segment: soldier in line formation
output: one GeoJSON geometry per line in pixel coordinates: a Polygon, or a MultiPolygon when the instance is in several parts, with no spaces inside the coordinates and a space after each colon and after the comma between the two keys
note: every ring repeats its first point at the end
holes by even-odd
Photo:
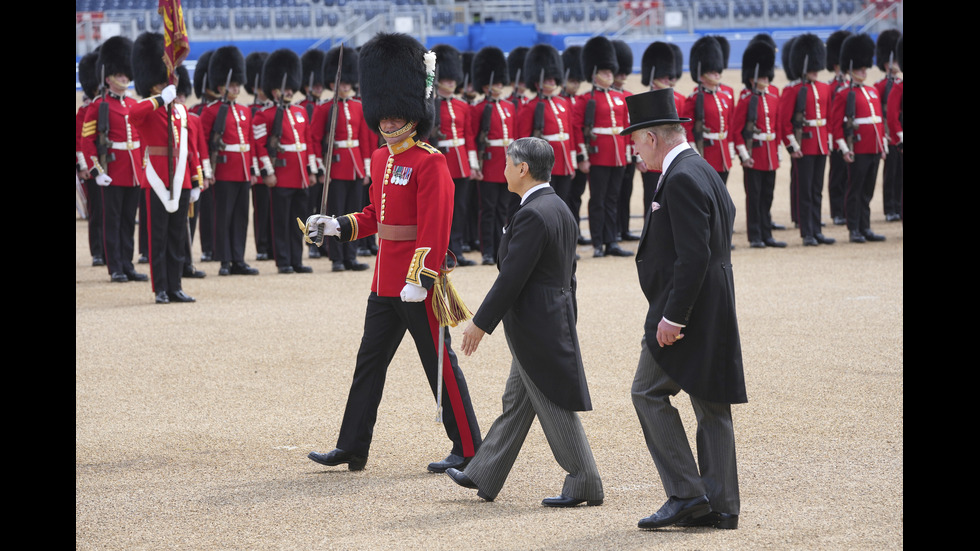
{"type": "MultiPolygon", "coordinates": [[[[811,33],[794,37],[783,46],[782,61],[790,82],[781,92],[773,86],[776,46],[768,34],[754,36],[742,58],[742,91],[738,95],[720,81],[728,62],[728,42],[721,36],[704,36],[691,47],[688,63],[695,86],[689,95],[676,85],[682,74],[683,54],[675,44],[654,41],[642,52],[641,83],[650,89],[673,88],[678,114],[687,119],[688,140],[726,182],[734,159],[742,162],[746,195],[747,235],[751,248],[786,247],[771,232],[783,228],[770,217],[779,143],[786,147],[791,165],[791,213],[805,247],[835,242],[821,232],[820,208],[826,172],[833,224],[847,225],[851,243],[884,240],[869,227],[870,205],[880,161],[884,160],[884,213],[887,221],[902,220],[902,40],[899,31],[882,31],[876,44],[868,35],[837,31],[825,43],[811,33]],[[864,82],[873,63],[887,74],[879,83],[864,82]],[[836,76],[827,84],[816,79],[824,67],[836,76]]],[[[252,232],[258,261],[274,260],[279,273],[309,273],[301,257],[330,257],[333,271],[367,269],[355,256],[378,250],[373,241],[305,246],[294,222],[320,211],[329,168],[326,215],[354,211],[367,204],[371,153],[382,144],[377,129],[367,127],[358,95],[357,49],[339,46],[327,51],[252,53],[246,57],[233,45],[201,54],[192,85],[200,103],[186,110],[192,157],[199,162],[187,166],[194,190],[180,255],[181,277],[205,277],[192,263],[189,244],[198,233],[203,261],[220,261],[219,275],[257,275],[244,258],[250,201],[253,212],[252,232]],[[249,107],[236,102],[242,88],[255,98],[249,107]],[[291,103],[296,92],[303,94],[303,102],[291,103]],[[333,124],[333,143],[326,139],[333,124]]],[[[516,48],[507,55],[494,45],[469,53],[444,44],[433,47],[437,60],[433,129],[421,137],[444,154],[456,188],[447,267],[475,265],[464,253],[479,252],[484,265],[494,264],[502,230],[517,206],[502,177],[506,146],[519,137],[534,136],[547,140],[556,152],[551,184],[578,220],[584,191],[589,186],[589,236],[579,235],[579,245],[593,245],[595,257],[632,255],[618,243],[638,238],[628,230],[634,169],[642,174],[644,206],[650,201],[660,175],[645,166],[618,130],[629,125],[623,85],[633,66],[632,49],[623,42],[599,36],[560,52],[548,44],[516,48]]],[[[116,36],[82,59],[78,70],[86,100],[76,116],[76,170],[88,196],[90,252],[95,266],[106,266],[112,282],[149,280],[133,266],[135,219],[152,219],[147,196],[140,193],[154,160],[129,114],[138,102],[126,95],[136,63],[131,40],[116,36]]],[[[153,252],[146,230],[152,224],[140,224],[140,262],[149,262],[153,252]]],[[[179,85],[181,99],[190,92],[185,69],[179,85]]]]}

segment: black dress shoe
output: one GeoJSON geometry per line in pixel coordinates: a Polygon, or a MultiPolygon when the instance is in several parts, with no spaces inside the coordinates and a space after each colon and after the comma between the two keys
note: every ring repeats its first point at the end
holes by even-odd
{"type": "Polygon", "coordinates": [[[371,252],[369,248],[365,247],[359,247],[356,252],[357,257],[358,256],[370,256],[371,252]]]}
{"type": "Polygon", "coordinates": [[[708,514],[711,510],[708,497],[703,495],[691,498],[681,499],[671,496],[665,504],[653,515],[641,519],[638,523],[638,528],[651,529],[669,526],[684,521],[692,520],[708,514]]]}
{"type": "Polygon", "coordinates": [[[278,269],[278,273],[283,274],[291,274],[295,273],[295,271],[292,266],[279,266],[278,269]]]}
{"type": "Polygon", "coordinates": [[[105,261],[103,257],[101,256],[93,256],[92,261],[92,266],[105,266],[105,261]]]}
{"type": "Polygon", "coordinates": [[[636,241],[640,240],[640,237],[634,234],[627,232],[625,232],[621,234],[621,240],[624,241],[636,241]]]}
{"type": "Polygon", "coordinates": [[[343,264],[344,268],[351,271],[363,271],[368,269],[369,265],[355,261],[345,261],[343,264]]]}
{"type": "Polygon", "coordinates": [[[764,242],[760,241],[753,241],[751,242],[750,243],[750,248],[765,248],[766,246],[764,242]]]}
{"type": "Polygon", "coordinates": [[[341,272],[346,270],[346,267],[343,262],[339,261],[334,261],[336,262],[332,262],[332,271],[335,272],[341,272]]]}
{"type": "Polygon", "coordinates": [[[316,245],[309,245],[309,251],[308,255],[310,259],[321,258],[321,253],[319,249],[316,245]]]}
{"type": "Polygon", "coordinates": [[[860,233],[861,232],[855,231],[850,231],[849,234],[849,241],[853,243],[865,243],[866,241],[865,236],[860,233]]]}
{"type": "Polygon", "coordinates": [[[124,272],[129,281],[136,281],[143,282],[148,281],[148,277],[146,274],[140,273],[134,271],[124,272]]]}
{"type": "Polygon", "coordinates": [[[256,256],[256,261],[266,261],[270,260],[270,256],[266,253],[257,253],[256,256]]]}
{"type": "Polygon", "coordinates": [[[174,292],[168,292],[167,295],[171,303],[172,302],[191,303],[196,302],[194,298],[188,295],[181,290],[178,290],[174,292]]]}
{"type": "Polygon", "coordinates": [[[294,265],[293,269],[295,273],[312,273],[314,269],[310,266],[302,265],[294,265]]]}
{"type": "Polygon", "coordinates": [[[478,489],[477,485],[463,472],[455,468],[448,468],[445,472],[453,481],[464,488],[473,489],[478,489]]]}
{"type": "Polygon", "coordinates": [[[494,265],[495,263],[494,257],[489,255],[484,255],[482,261],[482,265],[494,265]]]}
{"type": "Polygon", "coordinates": [[[683,527],[712,527],[722,529],[737,529],[738,521],[738,514],[723,513],[712,511],[706,515],[690,520],[679,522],[675,525],[683,527]]]}
{"type": "Polygon", "coordinates": [[[594,250],[593,257],[596,258],[604,257],[605,255],[604,251],[602,247],[595,247],[594,250]]]}
{"type": "Polygon", "coordinates": [[[886,237],[884,235],[876,234],[871,230],[870,229],[862,231],[862,234],[866,241],[872,242],[876,242],[885,241],[886,237]]]}
{"type": "Polygon", "coordinates": [[[457,259],[457,265],[460,266],[471,266],[476,265],[476,262],[461,256],[457,259]]]}
{"type": "Polygon", "coordinates": [[[599,506],[603,504],[603,499],[589,500],[572,498],[561,495],[556,497],[549,497],[542,500],[542,505],[548,507],[558,507],[562,508],[575,507],[585,502],[587,506],[599,506]]]}
{"type": "Polygon", "coordinates": [[[816,238],[812,237],[804,237],[803,240],[803,246],[817,246],[820,244],[819,243],[816,238]]]}
{"type": "Polygon", "coordinates": [[[814,237],[818,243],[823,244],[834,244],[836,241],[836,239],[828,237],[821,233],[817,233],[814,237]]]}
{"type": "Polygon", "coordinates": [[[367,460],[367,456],[362,456],[336,448],[328,453],[310,452],[308,458],[317,463],[328,466],[336,466],[347,463],[349,471],[359,471],[364,469],[367,460]]]}
{"type": "Polygon", "coordinates": [[[201,261],[204,262],[209,262],[213,261],[213,254],[210,252],[202,252],[201,261]]]}
{"type": "Polygon", "coordinates": [[[149,260],[147,256],[148,255],[142,254],[138,257],[138,264],[145,264],[149,263],[149,260]]]}
{"type": "Polygon", "coordinates": [[[786,226],[776,223],[772,223],[771,222],[770,227],[771,230],[780,231],[786,230],[786,226]]]}
{"type": "Polygon", "coordinates": [[[218,272],[218,276],[227,276],[231,274],[231,262],[222,262],[218,272]]]}
{"type": "Polygon", "coordinates": [[[888,213],[890,214],[886,214],[886,218],[885,218],[887,222],[894,222],[901,221],[901,215],[897,213],[888,213]]]}
{"type": "Polygon", "coordinates": [[[833,224],[838,226],[847,224],[846,223],[846,217],[837,216],[833,218],[833,224]]]}
{"type": "Polygon", "coordinates": [[[461,245],[461,252],[470,252],[472,251],[472,247],[468,244],[464,243],[465,244],[461,245]]]}
{"type": "Polygon", "coordinates": [[[592,239],[589,239],[582,236],[579,236],[577,240],[577,244],[580,245],[589,245],[593,244],[593,243],[592,239]]]}
{"type": "Polygon", "coordinates": [[[232,264],[230,269],[230,273],[234,275],[258,275],[259,271],[257,269],[253,268],[244,262],[237,262],[232,264]]]}
{"type": "Polygon", "coordinates": [[[780,248],[784,248],[788,245],[786,242],[778,241],[772,238],[769,238],[764,240],[765,245],[768,247],[780,248]]]}
{"type": "Polygon", "coordinates": [[[168,295],[165,291],[160,291],[155,294],[155,302],[158,304],[168,304],[170,301],[168,295]]]}
{"type": "Polygon", "coordinates": [[[619,247],[617,244],[613,243],[606,246],[605,251],[605,256],[628,257],[634,254],[632,251],[625,250],[619,247]]]}
{"type": "Polygon", "coordinates": [[[470,462],[471,458],[467,458],[451,453],[444,459],[440,461],[430,463],[427,468],[429,472],[438,473],[446,472],[447,469],[452,468],[459,470],[463,470],[470,462]]]}
{"type": "Polygon", "coordinates": [[[110,277],[110,281],[116,283],[128,282],[130,280],[125,273],[118,272],[112,273],[110,277]]]}
{"type": "Polygon", "coordinates": [[[198,279],[206,277],[205,272],[198,270],[191,264],[188,264],[184,266],[182,278],[187,278],[198,279]]]}

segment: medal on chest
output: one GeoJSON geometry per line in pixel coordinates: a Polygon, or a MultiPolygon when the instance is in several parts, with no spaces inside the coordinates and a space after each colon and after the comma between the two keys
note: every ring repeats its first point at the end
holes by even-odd
{"type": "Polygon", "coordinates": [[[392,185],[407,185],[412,171],[412,167],[395,166],[389,181],[392,185]]]}

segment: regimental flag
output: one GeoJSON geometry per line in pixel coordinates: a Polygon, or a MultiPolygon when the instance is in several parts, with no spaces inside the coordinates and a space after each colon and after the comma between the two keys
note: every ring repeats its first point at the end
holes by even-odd
{"type": "Polygon", "coordinates": [[[175,83],[174,69],[182,63],[189,54],[189,42],[184,17],[180,0],[159,0],[158,7],[158,13],[163,17],[165,42],[164,53],[164,62],[166,63],[170,85],[175,83]]]}

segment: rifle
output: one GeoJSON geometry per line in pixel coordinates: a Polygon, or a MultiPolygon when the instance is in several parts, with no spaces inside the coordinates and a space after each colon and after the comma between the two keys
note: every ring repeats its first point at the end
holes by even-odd
{"type": "Polygon", "coordinates": [[[653,90],[655,89],[655,85],[654,80],[656,66],[652,66],[650,72],[650,89],[653,90]]]}
{"type": "Polygon", "coordinates": [[[754,77],[752,82],[753,88],[744,126],[742,130],[742,138],[744,139],[746,151],[749,158],[752,156],[753,140],[753,136],[758,129],[757,120],[758,122],[758,104],[761,93],[758,89],[757,80],[758,82],[759,65],[756,64],[754,77]]]}
{"type": "MultiPolygon", "coordinates": [[[[853,153],[853,147],[855,128],[854,120],[856,113],[856,93],[854,87],[854,81],[852,77],[849,85],[849,89],[845,105],[845,119],[843,131],[848,150],[853,153]]],[[[849,69],[849,73],[853,71],[853,60],[849,69]]]]}
{"type": "Polygon", "coordinates": [[[595,81],[596,73],[596,69],[594,66],[592,77],[592,88],[590,98],[586,103],[584,116],[583,135],[588,153],[594,153],[598,151],[598,147],[594,143],[596,138],[594,131],[596,106],[595,93],[596,86],[595,81]]]}
{"type": "MultiPolygon", "coordinates": [[[[704,87],[699,81],[696,94],[694,115],[693,128],[692,132],[694,137],[695,144],[699,154],[703,157],[704,153],[704,120],[705,116],[704,107],[704,87]]],[[[699,78],[701,73],[701,64],[699,61],[698,66],[698,72],[699,78]]]]}
{"type": "MultiPolygon", "coordinates": [[[[479,166],[482,173],[485,158],[487,158],[488,136],[492,116],[493,102],[489,97],[485,99],[485,104],[481,119],[481,124],[477,142],[477,155],[479,166]]],[[[495,74],[492,70],[490,80],[490,86],[492,89],[495,74]]],[[[490,93],[488,90],[488,97],[490,93]]]]}
{"type": "Polygon", "coordinates": [[[114,160],[114,154],[109,153],[109,119],[108,86],[105,82],[105,68],[103,65],[102,70],[102,101],[100,102],[97,121],[97,134],[96,145],[99,165],[103,171],[107,173],[108,169],[108,162],[114,160]]]}
{"type": "MultiPolygon", "coordinates": [[[[807,100],[808,91],[807,86],[808,82],[804,72],[800,87],[797,94],[794,112],[791,120],[792,122],[794,136],[799,147],[802,149],[803,132],[803,128],[805,120],[805,111],[807,100]]],[[[803,71],[806,71],[808,64],[808,55],[804,58],[803,71]]]]}
{"type": "Polygon", "coordinates": [[[306,93],[307,97],[307,103],[305,107],[307,114],[307,120],[312,122],[313,115],[316,105],[316,98],[312,98],[312,93],[314,81],[314,73],[312,70],[310,73],[309,82],[306,93]]]}
{"type": "MultiPolygon", "coordinates": [[[[437,90],[433,97],[433,102],[434,114],[432,127],[428,141],[433,145],[438,147],[438,142],[444,140],[445,136],[441,131],[441,97],[437,90]]],[[[435,71],[435,82],[437,88],[439,84],[439,67],[437,63],[435,71]]]]}
{"type": "Polygon", "coordinates": [[[218,109],[214,123],[211,129],[209,140],[209,156],[212,170],[216,171],[218,159],[218,153],[224,150],[223,136],[225,132],[228,112],[230,107],[228,99],[229,89],[233,69],[229,69],[226,80],[225,89],[220,100],[221,104],[218,109]]]}
{"type": "Polygon", "coordinates": [[[545,72],[543,68],[541,68],[537,91],[538,101],[535,107],[532,136],[540,139],[543,135],[544,125],[544,118],[545,98],[543,90],[543,87],[545,72]]]}
{"type": "Polygon", "coordinates": [[[882,111],[881,115],[883,122],[884,135],[889,135],[887,119],[887,101],[890,93],[895,82],[895,78],[891,71],[891,68],[894,62],[894,51],[891,51],[889,57],[888,70],[886,73],[886,84],[880,100],[882,111]]]}
{"type": "Polygon", "coordinates": [[[521,68],[518,68],[515,75],[514,84],[514,90],[512,91],[511,100],[515,107],[515,109],[520,107],[520,97],[518,94],[519,85],[521,77],[521,68]]]}
{"type": "Polygon", "coordinates": [[[278,159],[278,155],[282,150],[280,142],[283,129],[282,124],[286,104],[284,91],[286,86],[287,74],[283,74],[279,97],[275,100],[276,110],[272,126],[269,132],[266,145],[267,153],[272,163],[273,167],[280,166],[285,166],[285,160],[278,159]]]}

